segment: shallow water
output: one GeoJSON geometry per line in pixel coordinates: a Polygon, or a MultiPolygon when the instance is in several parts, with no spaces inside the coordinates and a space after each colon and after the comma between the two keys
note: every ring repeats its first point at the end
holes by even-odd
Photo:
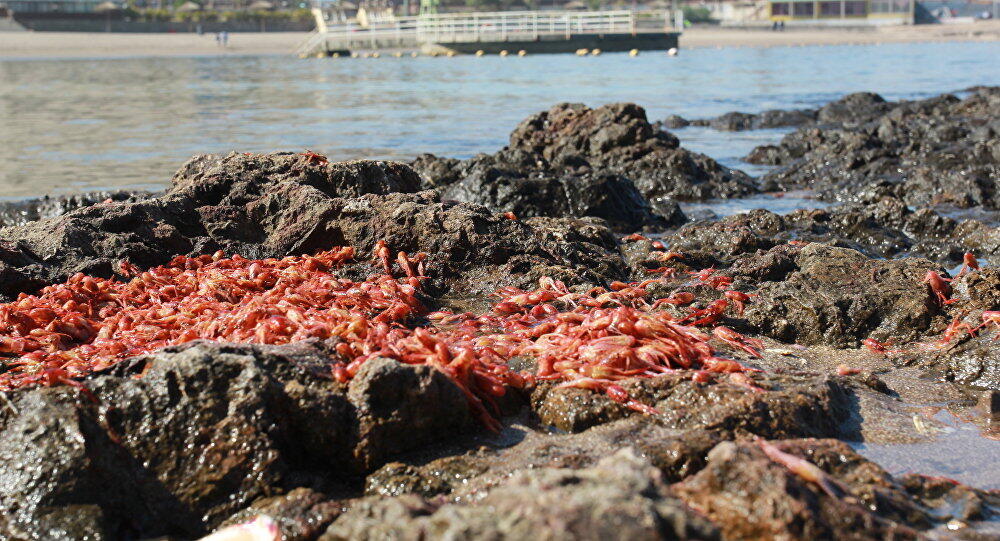
{"type": "Polygon", "coordinates": [[[803,208],[814,209],[826,208],[832,204],[814,199],[809,192],[786,192],[778,194],[763,194],[743,198],[710,200],[699,202],[683,203],[679,204],[687,216],[692,219],[711,219],[745,213],[755,209],[764,209],[775,213],[784,215],[803,208]]]}
{"type": "MultiPolygon", "coordinates": [[[[686,50],[677,58],[651,53],[632,58],[618,53],[582,58],[573,56],[408,58],[302,60],[284,56],[156,59],[0,61],[0,196],[15,197],[113,187],[163,187],[182,161],[194,153],[312,149],[336,159],[371,157],[407,159],[423,151],[458,157],[494,151],[504,144],[510,131],[522,118],[560,101],[581,101],[593,106],[616,101],[634,101],[648,108],[652,121],[673,113],[688,117],[708,117],[732,110],[754,112],[770,108],[816,106],[852,91],[873,90],[889,98],[917,98],[980,84],[1000,84],[1000,42],[892,45],[706,49],[686,50]]],[[[705,152],[734,167],[753,145],[779,140],[781,131],[736,134],[689,128],[680,133],[685,146],[705,152]]]]}
{"type": "Polygon", "coordinates": [[[1000,489],[1000,470],[996,466],[1000,461],[1000,419],[986,426],[981,426],[960,418],[942,408],[935,412],[929,412],[926,407],[914,407],[914,423],[919,423],[922,430],[934,435],[933,441],[923,443],[901,444],[854,444],[856,451],[877,463],[892,474],[913,473],[943,476],[984,489],[1000,489]]]}

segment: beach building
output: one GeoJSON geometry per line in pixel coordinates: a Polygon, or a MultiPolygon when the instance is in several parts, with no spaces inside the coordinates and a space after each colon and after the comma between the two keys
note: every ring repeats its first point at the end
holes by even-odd
{"type": "Polygon", "coordinates": [[[769,17],[772,22],[781,22],[788,25],[823,26],[866,26],[914,24],[914,0],[769,0],[769,17]]]}
{"type": "Polygon", "coordinates": [[[93,13],[99,11],[98,7],[108,3],[104,0],[0,0],[0,5],[15,13],[93,13]]]}

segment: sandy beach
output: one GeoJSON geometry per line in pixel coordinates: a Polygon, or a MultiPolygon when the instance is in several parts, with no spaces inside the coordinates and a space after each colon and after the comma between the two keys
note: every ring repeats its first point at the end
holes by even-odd
{"type": "MultiPolygon", "coordinates": [[[[122,34],[42,32],[0,32],[0,58],[108,58],[154,56],[276,55],[291,54],[308,34],[298,32],[276,33],[232,33],[228,48],[222,49],[216,43],[213,35],[179,34],[122,34]]],[[[763,30],[711,28],[695,28],[685,31],[681,39],[682,48],[698,47],[827,45],[842,44],[925,42],[932,41],[1000,41],[1000,21],[983,21],[970,24],[894,27],[867,30],[853,29],[798,30],[790,29],[780,33],[763,30]]]]}
{"type": "Polygon", "coordinates": [[[144,34],[122,33],[20,32],[0,32],[0,58],[106,58],[241,55],[273,55],[292,54],[297,47],[309,34],[301,32],[230,33],[228,48],[223,49],[216,43],[214,34],[176,33],[144,34]]]}
{"type": "Polygon", "coordinates": [[[782,32],[773,32],[768,29],[753,30],[716,28],[696,28],[684,32],[680,42],[682,48],[743,46],[758,47],[781,46],[856,44],[905,43],[963,41],[1000,41],[1000,21],[993,20],[964,24],[896,26],[867,29],[788,29],[782,32]]]}

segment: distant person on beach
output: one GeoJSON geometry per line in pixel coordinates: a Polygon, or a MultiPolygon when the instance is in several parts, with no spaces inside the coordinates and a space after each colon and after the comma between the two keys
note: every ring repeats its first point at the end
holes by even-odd
{"type": "Polygon", "coordinates": [[[223,48],[227,48],[228,46],[228,31],[223,31],[219,34],[221,34],[221,43],[223,48]]]}
{"type": "Polygon", "coordinates": [[[215,36],[215,40],[216,40],[218,46],[222,47],[222,33],[220,32],[216,32],[215,36]]]}

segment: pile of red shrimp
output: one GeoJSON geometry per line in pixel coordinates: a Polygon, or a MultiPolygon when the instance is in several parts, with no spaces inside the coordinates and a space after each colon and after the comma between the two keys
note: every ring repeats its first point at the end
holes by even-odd
{"type": "MultiPolygon", "coordinates": [[[[311,255],[259,260],[213,255],[174,258],[169,264],[142,272],[127,263],[121,264],[128,281],[79,275],[0,307],[0,392],[35,385],[71,384],[82,388],[80,379],[126,358],[198,339],[243,343],[282,344],[310,338],[339,338],[330,365],[332,379],[349,381],[366,361],[376,356],[391,357],[405,363],[430,365],[446,374],[461,388],[479,417],[488,427],[497,428],[495,399],[511,388],[522,388],[539,380],[602,391],[615,400],[641,412],[655,413],[654,409],[631,398],[616,382],[628,378],[652,377],[678,369],[695,370],[693,377],[706,382],[712,372],[728,373],[748,387],[745,366],[716,356],[708,341],[714,337],[754,355],[759,344],[717,324],[727,309],[727,297],[741,310],[747,296],[730,292],[699,310],[683,308],[696,300],[690,292],[678,292],[660,299],[651,299],[647,287],[677,280],[671,271],[656,279],[573,293],[559,281],[543,278],[534,292],[505,287],[496,293],[500,300],[485,314],[428,313],[418,298],[426,255],[410,257],[401,251],[393,261],[386,246],[380,243],[374,259],[386,272],[359,282],[336,277],[336,268],[355,257],[352,247],[338,248],[311,255]],[[530,373],[511,370],[510,361],[517,356],[536,360],[537,370],[530,373]],[[669,304],[678,316],[660,308],[669,304]],[[710,334],[697,327],[713,327],[710,334]]],[[[704,287],[720,286],[718,278],[702,271],[689,282],[704,287]]]]}

